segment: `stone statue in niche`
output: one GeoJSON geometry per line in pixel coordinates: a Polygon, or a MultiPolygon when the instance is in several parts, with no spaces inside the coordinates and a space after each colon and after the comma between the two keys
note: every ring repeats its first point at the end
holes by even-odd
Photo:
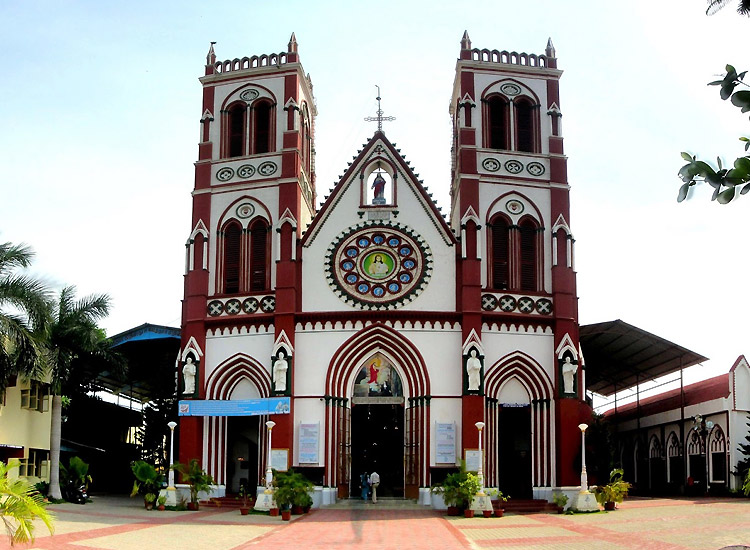
{"type": "Polygon", "coordinates": [[[477,391],[480,389],[482,364],[480,359],[477,356],[477,350],[472,349],[466,363],[466,369],[468,377],[468,391],[477,391]]]}
{"type": "Polygon", "coordinates": [[[576,374],[578,369],[578,365],[571,362],[571,358],[566,356],[562,368],[563,388],[564,394],[571,394],[575,393],[575,385],[574,383],[576,374]]]}
{"type": "Polygon", "coordinates": [[[386,204],[386,200],[384,196],[385,191],[386,181],[380,173],[378,173],[371,187],[374,191],[374,196],[371,204],[378,205],[386,204]]]}
{"type": "Polygon", "coordinates": [[[278,351],[277,358],[273,366],[273,372],[274,390],[277,392],[286,392],[286,384],[288,367],[288,363],[281,351],[278,351]]]}
{"type": "Polygon", "coordinates": [[[184,388],[183,395],[193,395],[195,392],[195,388],[196,366],[193,362],[192,357],[188,357],[182,369],[183,377],[184,388]]]}

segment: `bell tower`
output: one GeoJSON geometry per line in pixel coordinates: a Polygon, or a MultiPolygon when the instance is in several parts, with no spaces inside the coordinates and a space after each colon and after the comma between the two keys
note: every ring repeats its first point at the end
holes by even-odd
{"type": "MultiPolygon", "coordinates": [[[[549,455],[540,460],[540,451],[534,452],[533,487],[546,487],[577,484],[578,474],[573,468],[574,457],[580,450],[580,434],[576,425],[588,414],[578,336],[578,316],[567,176],[567,161],[563,149],[559,87],[561,75],[554,47],[549,39],[543,55],[502,50],[473,48],[468,33],[463,33],[450,106],[453,128],[451,188],[451,227],[461,238],[458,296],[464,343],[478,339],[487,354],[484,375],[492,376],[495,358],[489,351],[488,340],[515,338],[513,347],[523,354],[548,358],[523,367],[515,379],[530,388],[523,376],[535,377],[551,386],[549,391],[529,392],[530,423],[537,431],[547,422],[554,428],[546,445],[549,455]]],[[[495,417],[501,426],[506,398],[488,382],[478,394],[463,395],[463,426],[469,426],[495,417]]],[[[464,447],[477,447],[477,433],[464,429],[464,447]]]]}
{"type": "MultiPolygon", "coordinates": [[[[205,358],[211,335],[244,333],[265,334],[271,343],[282,342],[286,350],[294,350],[294,314],[298,306],[298,241],[302,230],[313,218],[316,200],[315,181],[314,121],[316,114],[312,82],[301,66],[296,38],[292,33],[286,51],[218,61],[213,42],[206,57],[205,74],[200,79],[203,89],[198,158],[195,167],[191,232],[186,245],[185,290],[182,313],[182,343],[178,386],[181,399],[217,399],[211,392],[205,358]],[[196,365],[194,394],[185,394],[183,364],[196,365]]],[[[181,417],[180,462],[205,456],[206,425],[201,417],[181,417]]],[[[291,414],[275,418],[274,442],[283,447],[292,447],[291,414]]],[[[267,357],[255,349],[254,355],[269,363],[276,346],[263,344],[258,336],[258,349],[267,351],[267,357]]],[[[294,375],[291,367],[289,375],[289,388],[294,375]]]]}

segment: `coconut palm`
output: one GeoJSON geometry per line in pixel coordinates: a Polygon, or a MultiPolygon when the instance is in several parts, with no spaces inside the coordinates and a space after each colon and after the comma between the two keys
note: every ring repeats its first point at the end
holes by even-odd
{"type": "Polygon", "coordinates": [[[46,361],[52,396],[50,446],[50,482],[49,495],[56,499],[62,498],[59,483],[59,465],[62,419],[62,395],[68,390],[77,391],[82,386],[96,378],[96,375],[104,370],[111,370],[113,365],[117,367],[121,364],[118,355],[110,351],[110,342],[96,323],[108,314],[111,300],[107,295],[93,295],[76,300],[75,287],[69,286],[61,289],[59,297],[51,306],[50,319],[46,334],[46,361]]]}
{"type": "MultiPolygon", "coordinates": [[[[707,15],[712,15],[730,3],[729,0],[708,0],[708,6],[706,12],[707,15]]],[[[737,7],[737,12],[742,15],[750,15],[750,0],[738,0],[737,7]]]]}
{"type": "Polygon", "coordinates": [[[7,242],[0,244],[0,389],[4,388],[9,376],[17,374],[32,378],[40,378],[43,373],[43,364],[41,360],[43,347],[38,336],[44,332],[48,307],[49,294],[42,282],[17,272],[29,266],[33,257],[31,249],[23,245],[17,245],[7,242]]]}
{"type": "Polygon", "coordinates": [[[13,468],[0,461],[0,517],[10,538],[11,545],[17,542],[25,543],[34,541],[34,529],[33,520],[37,518],[44,522],[51,534],[54,530],[52,523],[54,516],[46,510],[43,497],[28,484],[25,480],[18,478],[11,479],[8,475],[9,470],[13,468]]]}

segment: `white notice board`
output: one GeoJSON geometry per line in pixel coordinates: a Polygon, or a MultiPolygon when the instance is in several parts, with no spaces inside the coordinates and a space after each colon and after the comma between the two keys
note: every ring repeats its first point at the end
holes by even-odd
{"type": "Polygon", "coordinates": [[[465,461],[466,467],[466,471],[471,472],[478,472],[482,454],[478,449],[464,449],[465,461]]]}
{"type": "Polygon", "coordinates": [[[447,464],[456,465],[456,428],[455,423],[436,423],[436,456],[435,460],[436,464],[447,464]]]}
{"type": "Polygon", "coordinates": [[[288,459],[289,449],[271,449],[271,467],[276,470],[281,471],[288,471],[288,459]]]}
{"type": "Polygon", "coordinates": [[[319,458],[318,452],[319,448],[319,443],[320,423],[302,424],[299,425],[298,441],[299,457],[299,464],[319,464],[319,458]]]}

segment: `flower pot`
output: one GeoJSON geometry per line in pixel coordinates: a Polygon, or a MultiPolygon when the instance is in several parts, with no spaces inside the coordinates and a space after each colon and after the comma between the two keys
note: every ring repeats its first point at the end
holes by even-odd
{"type": "Polygon", "coordinates": [[[166,508],[165,505],[160,505],[156,508],[160,511],[165,511],[166,508]]]}
{"type": "Polygon", "coordinates": [[[311,509],[311,506],[306,506],[302,508],[302,512],[305,514],[309,513],[311,509]]]}
{"type": "Polygon", "coordinates": [[[455,506],[448,506],[447,509],[447,515],[450,516],[457,516],[459,515],[459,511],[457,507],[455,506]]]}
{"type": "Polygon", "coordinates": [[[557,509],[557,513],[559,514],[563,514],[564,512],[564,507],[558,506],[557,509]]]}
{"type": "Polygon", "coordinates": [[[151,511],[153,508],[153,504],[151,503],[146,503],[145,508],[146,510],[151,511]]]}
{"type": "Polygon", "coordinates": [[[270,516],[278,516],[279,514],[279,509],[277,508],[270,508],[269,512],[270,516]]]}
{"type": "Polygon", "coordinates": [[[300,515],[303,513],[303,509],[302,507],[297,505],[293,505],[291,510],[292,514],[296,515],[300,515]]]}
{"type": "Polygon", "coordinates": [[[191,511],[198,511],[199,509],[199,503],[197,502],[188,502],[187,505],[187,509],[191,511]]]}
{"type": "Polygon", "coordinates": [[[240,507],[240,511],[242,516],[248,515],[249,513],[250,508],[248,507],[240,507]]]}
{"type": "Polygon", "coordinates": [[[288,509],[286,509],[281,511],[281,516],[283,521],[290,521],[292,513],[292,511],[288,509]]]}
{"type": "Polygon", "coordinates": [[[495,507],[494,512],[495,517],[503,517],[504,511],[502,508],[496,508],[495,507]]]}
{"type": "Polygon", "coordinates": [[[473,518],[474,516],[474,510],[470,509],[466,509],[465,511],[464,509],[464,517],[467,518],[473,518]]]}
{"type": "Polygon", "coordinates": [[[491,510],[483,510],[483,517],[488,518],[490,518],[492,515],[493,511],[491,510]]]}
{"type": "Polygon", "coordinates": [[[604,509],[608,511],[612,511],[615,510],[616,503],[612,501],[611,501],[604,503],[604,509]]]}

